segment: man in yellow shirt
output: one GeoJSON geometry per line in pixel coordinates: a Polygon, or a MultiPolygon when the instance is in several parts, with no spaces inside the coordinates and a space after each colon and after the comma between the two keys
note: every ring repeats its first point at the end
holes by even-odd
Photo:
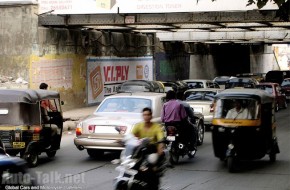
{"type": "Polygon", "coordinates": [[[131,133],[140,139],[143,138],[150,138],[150,143],[153,144],[157,143],[156,148],[157,148],[157,152],[159,155],[163,155],[164,153],[164,143],[160,143],[164,138],[164,134],[160,125],[157,123],[151,121],[152,117],[152,110],[149,108],[147,107],[142,110],[142,115],[144,120],[145,121],[137,124],[136,124],[131,133]]]}

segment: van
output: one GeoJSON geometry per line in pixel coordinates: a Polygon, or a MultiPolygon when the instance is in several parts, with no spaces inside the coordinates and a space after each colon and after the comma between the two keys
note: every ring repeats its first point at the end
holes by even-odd
{"type": "Polygon", "coordinates": [[[279,83],[277,84],[281,85],[282,81],[286,78],[290,78],[290,70],[272,70],[266,73],[265,82],[279,83]]]}

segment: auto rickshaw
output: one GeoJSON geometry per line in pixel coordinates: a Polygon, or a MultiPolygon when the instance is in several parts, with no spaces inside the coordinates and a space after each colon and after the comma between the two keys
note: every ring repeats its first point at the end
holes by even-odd
{"type": "Polygon", "coordinates": [[[275,99],[264,91],[257,89],[227,89],[216,95],[214,102],[214,114],[212,122],[212,139],[214,155],[227,163],[228,171],[232,172],[236,171],[237,161],[248,160],[261,159],[268,153],[271,162],[276,161],[276,154],[280,152],[279,149],[276,134],[275,115],[275,99]]]}
{"type": "Polygon", "coordinates": [[[56,152],[60,147],[63,127],[63,120],[61,106],[60,96],[58,92],[45,90],[17,89],[0,89],[0,137],[7,153],[10,155],[15,156],[19,153],[21,158],[25,159],[30,167],[35,167],[38,163],[38,156],[44,152],[51,158],[55,156],[56,152]],[[43,101],[49,102],[50,106],[53,110],[42,106],[43,101]]]}

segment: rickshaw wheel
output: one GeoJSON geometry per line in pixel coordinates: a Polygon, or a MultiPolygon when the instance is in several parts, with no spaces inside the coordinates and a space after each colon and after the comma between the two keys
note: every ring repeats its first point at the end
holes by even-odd
{"type": "Polygon", "coordinates": [[[55,157],[56,153],[56,151],[47,151],[46,153],[49,158],[51,158],[55,157]]]}
{"type": "Polygon", "coordinates": [[[235,161],[234,157],[231,156],[227,158],[227,165],[228,171],[232,173],[233,172],[235,171],[235,161]]]}
{"type": "Polygon", "coordinates": [[[32,152],[30,153],[25,155],[24,157],[27,162],[28,166],[31,167],[36,167],[38,164],[38,154],[36,153],[32,153],[32,152]]]}

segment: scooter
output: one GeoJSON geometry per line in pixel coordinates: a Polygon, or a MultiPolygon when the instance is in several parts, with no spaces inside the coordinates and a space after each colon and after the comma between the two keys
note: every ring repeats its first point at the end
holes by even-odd
{"type": "Polygon", "coordinates": [[[159,190],[159,179],[163,174],[166,168],[165,163],[160,162],[159,154],[150,151],[148,147],[149,145],[149,139],[145,138],[140,140],[134,137],[131,137],[125,141],[125,148],[122,152],[119,160],[115,160],[113,164],[120,164],[115,168],[120,174],[115,178],[114,183],[115,190],[159,190]]]}

